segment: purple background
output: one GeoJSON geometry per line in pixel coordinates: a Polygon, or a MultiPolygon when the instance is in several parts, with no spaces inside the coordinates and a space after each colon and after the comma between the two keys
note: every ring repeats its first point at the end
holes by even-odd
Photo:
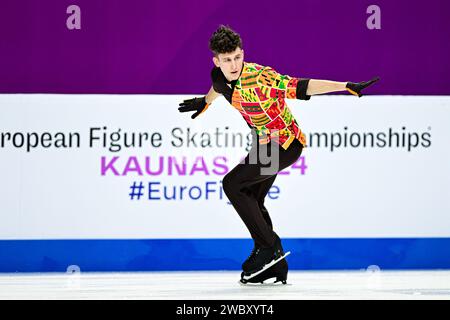
{"type": "Polygon", "coordinates": [[[271,66],[281,73],[293,76],[342,81],[363,81],[379,75],[382,80],[366,92],[376,94],[450,94],[450,67],[448,61],[450,54],[450,1],[438,0],[419,1],[395,0],[336,0],[236,1],[169,1],[129,0],[125,1],[85,0],[0,0],[0,93],[150,93],[191,94],[206,93],[210,86],[209,74],[213,65],[208,47],[209,36],[221,24],[228,24],[242,36],[247,61],[271,66]],[[81,30],[67,30],[66,25],[66,9],[71,3],[81,7],[81,30]],[[374,4],[381,8],[381,30],[370,30],[366,28],[367,7],[374,4]]]}

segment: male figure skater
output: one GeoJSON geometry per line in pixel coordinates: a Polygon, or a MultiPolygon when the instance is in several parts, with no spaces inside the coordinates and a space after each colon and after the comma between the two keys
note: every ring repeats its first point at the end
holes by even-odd
{"type": "Polygon", "coordinates": [[[224,176],[223,183],[224,192],[248,229],[254,242],[254,247],[250,255],[242,266],[241,282],[262,282],[270,278],[276,278],[276,282],[286,283],[288,269],[280,239],[274,231],[269,214],[264,205],[264,199],[275,180],[278,172],[293,164],[300,156],[307,143],[305,136],[298,123],[285,103],[285,99],[309,100],[314,95],[347,90],[352,94],[361,97],[361,91],[378,80],[378,77],[366,82],[341,82],[292,77],[280,74],[270,67],[244,61],[244,52],[240,36],[227,26],[221,25],[213,34],[209,41],[209,47],[213,54],[214,67],[211,72],[212,86],[206,96],[184,100],[179,107],[180,112],[196,111],[190,117],[194,119],[206,110],[219,95],[223,95],[233,107],[241,113],[254,135],[252,148],[246,158],[228,173],[224,176]],[[260,150],[263,145],[271,156],[277,156],[278,169],[268,174],[262,171],[267,163],[263,161],[260,150]],[[256,154],[256,161],[249,161],[256,154]]]}

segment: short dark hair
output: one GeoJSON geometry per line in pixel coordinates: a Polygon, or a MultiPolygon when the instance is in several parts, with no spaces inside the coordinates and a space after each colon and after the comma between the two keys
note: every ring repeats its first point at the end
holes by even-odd
{"type": "Polygon", "coordinates": [[[239,34],[235,33],[229,26],[221,25],[215,32],[214,32],[209,41],[209,48],[214,54],[216,57],[218,54],[229,53],[235,51],[238,47],[242,49],[242,40],[239,34]]]}

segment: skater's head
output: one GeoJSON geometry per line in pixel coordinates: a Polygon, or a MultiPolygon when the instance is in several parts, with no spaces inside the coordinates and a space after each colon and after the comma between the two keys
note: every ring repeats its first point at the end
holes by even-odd
{"type": "Polygon", "coordinates": [[[236,80],[239,78],[243,66],[244,56],[244,51],[242,48],[242,42],[241,37],[228,26],[221,25],[212,35],[209,41],[209,47],[214,55],[213,60],[214,64],[219,67],[225,76],[229,81],[236,80]]]}

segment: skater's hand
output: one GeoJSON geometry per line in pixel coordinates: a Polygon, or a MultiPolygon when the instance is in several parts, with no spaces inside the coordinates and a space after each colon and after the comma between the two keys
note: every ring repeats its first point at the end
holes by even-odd
{"type": "Polygon", "coordinates": [[[179,105],[180,107],[178,108],[179,112],[183,112],[196,111],[195,113],[191,115],[191,118],[194,119],[200,114],[206,110],[209,106],[206,102],[206,96],[199,98],[194,98],[185,100],[181,103],[179,105]]]}
{"type": "Polygon", "coordinates": [[[359,97],[361,97],[362,96],[361,91],[379,80],[379,77],[376,77],[371,80],[366,82],[358,82],[360,83],[349,82],[346,84],[346,88],[350,93],[359,97]]]}

